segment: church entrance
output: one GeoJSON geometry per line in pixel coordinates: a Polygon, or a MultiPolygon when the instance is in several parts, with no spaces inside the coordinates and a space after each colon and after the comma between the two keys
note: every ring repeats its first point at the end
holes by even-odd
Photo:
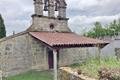
{"type": "MultiPolygon", "coordinates": [[[[52,50],[48,49],[48,61],[49,69],[53,69],[54,68],[54,64],[53,51],[52,50]]],[[[57,60],[59,63],[59,53],[57,54],[57,58],[58,60],[57,60]]]]}
{"type": "Polygon", "coordinates": [[[54,66],[53,60],[54,62],[53,55],[53,51],[52,50],[48,50],[48,59],[49,69],[53,69],[53,64],[54,66]]]}

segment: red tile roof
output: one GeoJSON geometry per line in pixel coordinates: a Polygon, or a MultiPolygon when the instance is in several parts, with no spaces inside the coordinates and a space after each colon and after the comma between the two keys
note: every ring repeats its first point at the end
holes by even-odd
{"type": "Polygon", "coordinates": [[[51,32],[30,32],[31,35],[41,41],[49,45],[50,46],[54,47],[57,46],[73,46],[73,47],[77,46],[75,47],[79,46],[80,47],[84,45],[90,45],[88,47],[99,44],[101,45],[105,45],[109,43],[110,42],[95,39],[81,36],[78,35],[73,33],[65,33],[51,32]]]}

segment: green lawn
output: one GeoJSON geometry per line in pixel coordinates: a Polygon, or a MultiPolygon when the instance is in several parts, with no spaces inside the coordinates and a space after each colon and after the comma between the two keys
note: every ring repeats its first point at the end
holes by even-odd
{"type": "Polygon", "coordinates": [[[120,68],[120,61],[118,61],[114,58],[105,58],[100,60],[100,64],[99,62],[99,59],[97,58],[93,58],[95,59],[88,59],[85,63],[81,64],[74,64],[69,67],[76,68],[77,68],[81,69],[84,74],[90,77],[97,78],[98,78],[98,71],[99,69],[104,67],[105,68],[120,68]]]}
{"type": "Polygon", "coordinates": [[[2,80],[53,80],[53,75],[52,71],[42,71],[44,72],[36,71],[30,71],[26,72],[26,73],[15,76],[6,78],[2,80]]]}

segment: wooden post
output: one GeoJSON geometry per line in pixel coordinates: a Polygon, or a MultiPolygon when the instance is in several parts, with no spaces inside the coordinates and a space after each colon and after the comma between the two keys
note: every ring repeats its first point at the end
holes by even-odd
{"type": "Polygon", "coordinates": [[[53,51],[54,59],[54,80],[57,80],[57,50],[54,49],[53,51]]]}

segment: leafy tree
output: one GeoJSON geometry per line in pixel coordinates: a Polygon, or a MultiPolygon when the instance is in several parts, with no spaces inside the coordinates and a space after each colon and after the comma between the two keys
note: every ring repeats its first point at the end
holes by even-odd
{"type": "Polygon", "coordinates": [[[88,37],[94,37],[92,38],[103,36],[105,31],[102,27],[102,26],[100,22],[95,22],[94,26],[96,26],[92,29],[94,30],[89,31],[87,34],[88,37]],[[101,34],[101,32],[102,32],[102,33],[101,34]]]}
{"type": "Polygon", "coordinates": [[[93,29],[86,33],[85,32],[86,36],[96,38],[98,38],[106,36],[113,36],[118,35],[119,32],[120,34],[120,18],[119,20],[115,20],[109,24],[107,26],[103,27],[100,22],[95,22],[94,26],[95,26],[93,29]]]}
{"type": "Polygon", "coordinates": [[[96,35],[94,31],[90,31],[86,34],[84,35],[90,37],[95,38],[96,36],[96,35]]]}
{"type": "Polygon", "coordinates": [[[100,33],[104,31],[103,30],[102,26],[100,22],[95,22],[94,26],[95,24],[95,26],[94,30],[96,34],[95,36],[97,37],[102,36],[102,33],[100,33]]]}
{"type": "Polygon", "coordinates": [[[0,13],[0,38],[6,37],[6,31],[3,18],[2,17],[0,13]]]}
{"type": "Polygon", "coordinates": [[[115,32],[118,34],[120,31],[120,19],[119,19],[116,24],[115,32]]]}

